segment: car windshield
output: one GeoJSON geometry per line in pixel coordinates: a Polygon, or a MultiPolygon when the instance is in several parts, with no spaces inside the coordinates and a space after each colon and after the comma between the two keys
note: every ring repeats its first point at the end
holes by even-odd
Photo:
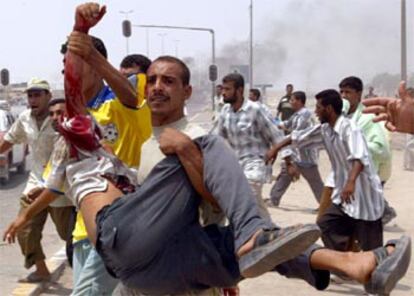
{"type": "Polygon", "coordinates": [[[9,126],[7,115],[7,112],[0,110],[0,132],[4,132],[8,130],[9,126]]]}

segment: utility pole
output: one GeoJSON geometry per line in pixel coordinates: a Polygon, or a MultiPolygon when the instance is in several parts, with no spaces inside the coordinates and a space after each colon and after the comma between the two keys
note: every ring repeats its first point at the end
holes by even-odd
{"type": "Polygon", "coordinates": [[[158,33],[158,37],[159,35],[161,39],[161,53],[163,56],[165,52],[164,49],[164,39],[167,34],[168,33],[158,33]]]}
{"type": "Polygon", "coordinates": [[[178,59],[178,47],[180,40],[172,40],[174,41],[175,49],[175,55],[178,59]]]}
{"type": "MultiPolygon", "coordinates": [[[[216,60],[215,51],[215,32],[214,30],[210,28],[194,27],[172,26],[166,25],[136,25],[132,24],[132,27],[149,28],[163,29],[178,30],[185,30],[196,31],[209,32],[211,35],[212,48],[211,65],[215,65],[216,60]]],[[[211,81],[212,85],[211,84],[212,89],[211,94],[212,110],[214,110],[214,106],[215,86],[215,81],[211,81]]]]}
{"type": "Polygon", "coordinates": [[[406,2],[405,0],[401,0],[401,80],[406,81],[407,81],[407,49],[406,30],[406,2]]]}
{"type": "Polygon", "coordinates": [[[253,85],[253,0],[250,0],[249,14],[250,16],[250,29],[249,48],[249,74],[250,88],[251,88],[255,87],[253,85]]]}

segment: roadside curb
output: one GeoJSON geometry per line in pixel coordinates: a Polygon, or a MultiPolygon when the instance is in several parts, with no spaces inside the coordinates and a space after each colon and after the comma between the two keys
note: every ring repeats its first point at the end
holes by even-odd
{"type": "Polygon", "coordinates": [[[17,287],[13,291],[11,295],[14,296],[37,296],[40,294],[48,287],[58,280],[62,274],[65,267],[67,261],[66,256],[65,247],[62,247],[59,251],[54,254],[51,258],[46,261],[46,264],[49,269],[51,273],[51,277],[50,281],[46,281],[38,283],[19,283],[17,287]]]}

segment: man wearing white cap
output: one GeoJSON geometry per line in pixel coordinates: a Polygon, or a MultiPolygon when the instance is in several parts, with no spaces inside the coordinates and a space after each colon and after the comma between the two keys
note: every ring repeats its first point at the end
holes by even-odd
{"type": "MultiPolygon", "coordinates": [[[[48,117],[49,113],[48,103],[51,98],[50,86],[46,80],[36,78],[32,78],[29,82],[26,90],[28,101],[29,109],[21,113],[18,118],[0,142],[0,154],[11,148],[14,144],[25,143],[29,145],[33,161],[32,169],[29,175],[29,178],[20,200],[21,204],[20,212],[26,207],[40,194],[43,189],[42,180],[42,175],[44,168],[48,161],[53,148],[54,142],[57,137],[57,133],[52,126],[52,120],[48,117]]],[[[64,221],[70,218],[71,210],[70,203],[64,196],[55,202],[47,209],[35,216],[18,235],[18,241],[25,259],[25,267],[29,268],[35,265],[37,269],[19,282],[37,282],[48,279],[50,275],[49,271],[45,263],[45,256],[40,243],[42,235],[42,230],[49,212],[54,222],[58,221],[63,225],[64,221]]],[[[64,239],[68,237],[64,227],[57,227],[60,237],[64,239]]]]}

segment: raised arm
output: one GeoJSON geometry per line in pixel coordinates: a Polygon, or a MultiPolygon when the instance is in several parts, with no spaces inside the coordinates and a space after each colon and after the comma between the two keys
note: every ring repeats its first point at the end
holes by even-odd
{"type": "MultiPolygon", "coordinates": [[[[73,53],[79,56],[93,68],[107,83],[111,88],[122,103],[127,106],[133,108],[137,107],[138,101],[136,92],[133,86],[129,82],[127,78],[125,77],[115,68],[95,49],[90,36],[83,32],[75,30],[70,34],[68,42],[68,49],[73,53]]],[[[76,18],[82,18],[94,25],[98,22],[103,15],[102,11],[106,7],[101,7],[95,3],[87,3],[77,7],[76,12],[76,18]]]]}

